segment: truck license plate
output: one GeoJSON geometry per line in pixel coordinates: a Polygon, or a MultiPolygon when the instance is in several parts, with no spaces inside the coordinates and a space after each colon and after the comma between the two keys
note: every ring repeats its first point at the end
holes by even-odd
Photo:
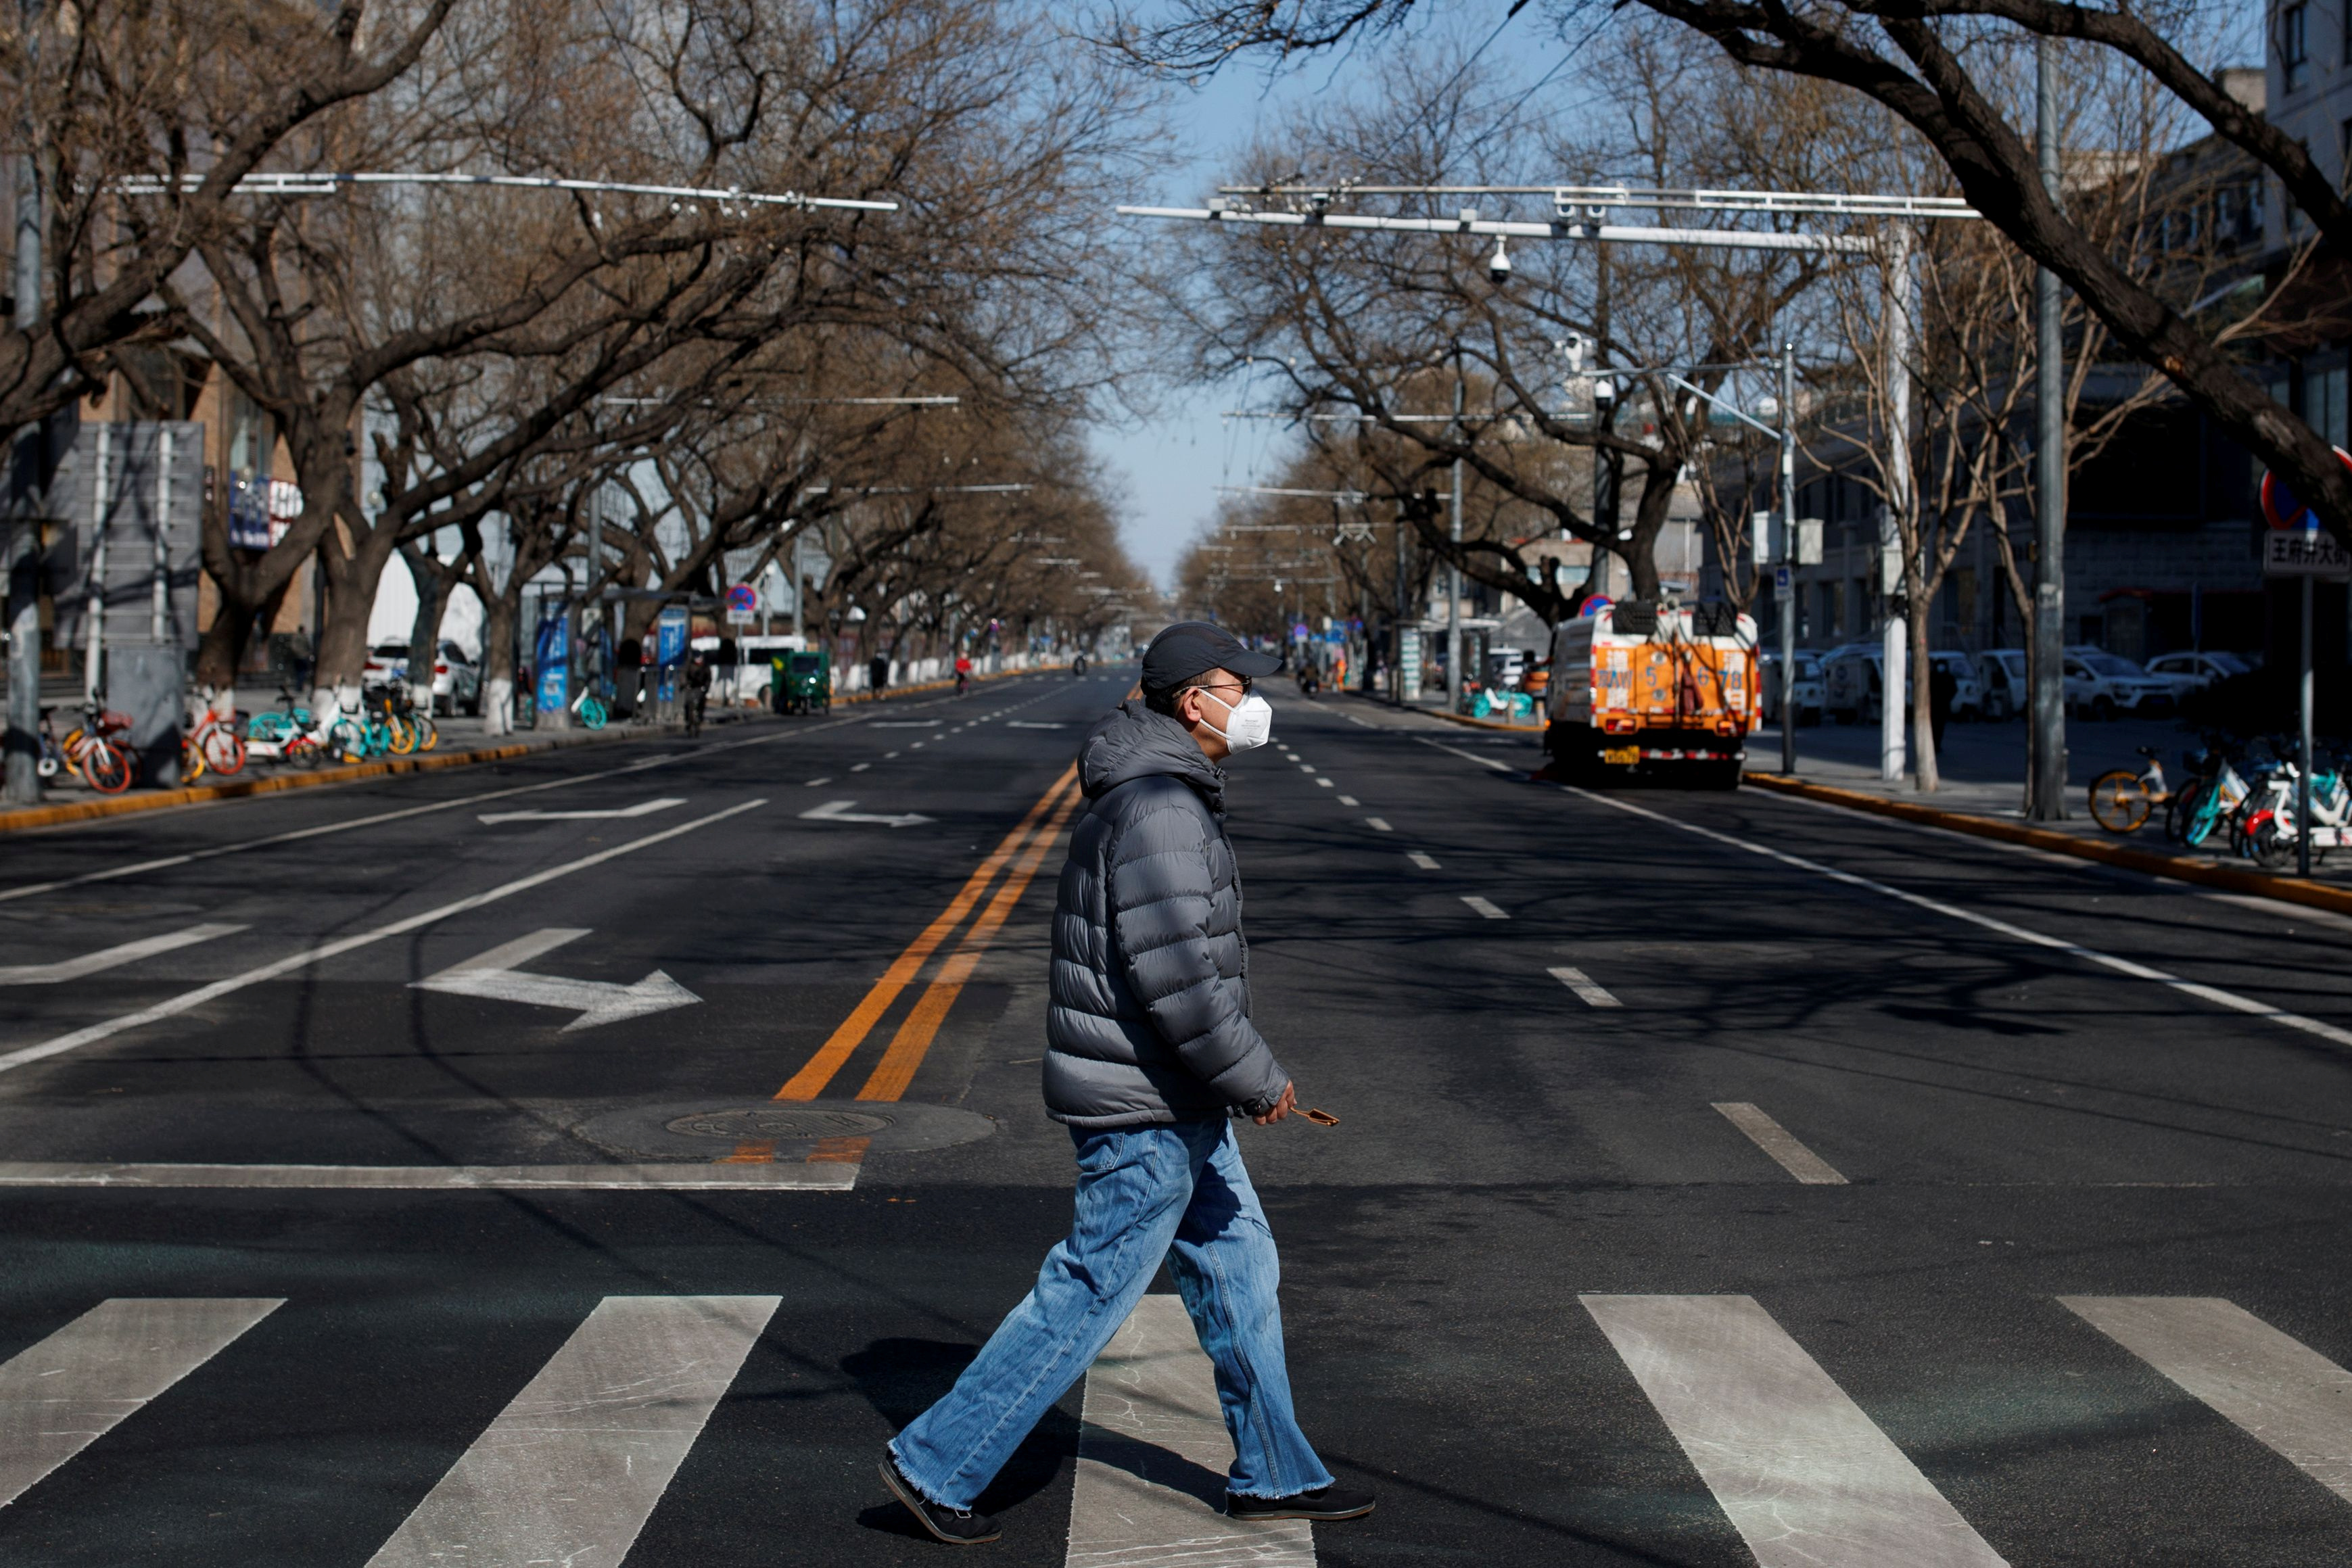
{"type": "Polygon", "coordinates": [[[1638,747],[1603,748],[1601,752],[1601,759],[1604,764],[1630,766],[1639,763],[1641,752],[1638,747]]]}

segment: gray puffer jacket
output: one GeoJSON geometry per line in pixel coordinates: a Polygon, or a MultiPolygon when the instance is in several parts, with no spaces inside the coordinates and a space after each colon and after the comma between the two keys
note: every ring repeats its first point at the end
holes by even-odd
{"type": "Polygon", "coordinates": [[[1045,1082],[1048,1114],[1075,1127],[1099,1129],[1206,1119],[1270,1107],[1288,1078],[1250,1021],[1237,871],[1223,826],[1223,772],[1212,765],[1179,723],[1132,699],[1094,727],[1079,748],[1078,768],[1087,808],[1076,821],[1056,897],[1045,1082]]]}

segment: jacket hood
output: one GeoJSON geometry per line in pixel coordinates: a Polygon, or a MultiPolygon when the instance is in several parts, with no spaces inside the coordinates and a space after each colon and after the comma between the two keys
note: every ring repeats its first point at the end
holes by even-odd
{"type": "Polygon", "coordinates": [[[1076,758],[1082,793],[1090,800],[1134,779],[1158,775],[1175,776],[1201,793],[1213,810],[1223,811],[1223,771],[1213,765],[1177,720],[1149,709],[1140,699],[1129,699],[1097,724],[1082,742],[1076,758]]]}

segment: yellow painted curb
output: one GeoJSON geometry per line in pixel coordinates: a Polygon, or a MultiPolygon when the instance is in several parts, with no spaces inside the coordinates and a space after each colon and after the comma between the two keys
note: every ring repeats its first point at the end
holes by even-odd
{"type": "Polygon", "coordinates": [[[570,737],[454,752],[406,756],[299,773],[292,772],[116,797],[59,803],[0,812],[0,833],[346,782],[395,774],[429,771],[503,760],[603,739],[644,738],[628,731],[583,731],[570,737]]]}
{"type": "Polygon", "coordinates": [[[1743,776],[1745,784],[1860,811],[1929,825],[1983,838],[2019,844],[2168,878],[2352,915],[2352,892],[2297,877],[2277,875],[2059,832],[2024,823],[1973,815],[1794,779],[1785,775],[1750,771],[1743,776]]]}
{"type": "MultiPolygon", "coordinates": [[[[1526,725],[1503,722],[1456,714],[1445,709],[1417,709],[1446,720],[1469,727],[1526,734],[1542,733],[1547,727],[1544,724],[1526,725]]],[[[1406,711],[1415,711],[1411,705],[1407,705],[1406,711]]]]}

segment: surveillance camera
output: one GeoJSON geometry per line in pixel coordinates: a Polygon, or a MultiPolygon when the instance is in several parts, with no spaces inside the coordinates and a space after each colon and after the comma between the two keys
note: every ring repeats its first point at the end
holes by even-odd
{"type": "Polygon", "coordinates": [[[1507,282],[1511,275],[1512,264],[1507,253],[1503,236],[1497,235],[1496,247],[1487,266],[1490,281],[1498,286],[1507,282]]]}

